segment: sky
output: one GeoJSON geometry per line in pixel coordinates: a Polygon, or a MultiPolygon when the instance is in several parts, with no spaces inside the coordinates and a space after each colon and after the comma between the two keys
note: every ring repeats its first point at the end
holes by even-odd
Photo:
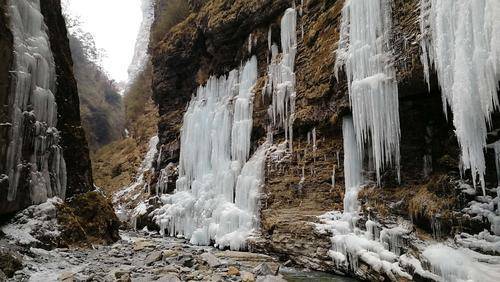
{"type": "Polygon", "coordinates": [[[97,48],[105,50],[106,56],[103,60],[103,66],[107,73],[117,82],[126,81],[128,77],[127,71],[128,67],[132,60],[137,35],[142,19],[141,0],[66,0],[70,13],[80,17],[83,22],[82,29],[90,33],[94,36],[97,48]]]}

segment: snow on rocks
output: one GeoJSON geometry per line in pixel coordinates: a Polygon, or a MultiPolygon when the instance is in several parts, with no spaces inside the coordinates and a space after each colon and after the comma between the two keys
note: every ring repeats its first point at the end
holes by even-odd
{"type": "Polygon", "coordinates": [[[135,228],[138,217],[143,215],[146,213],[148,206],[145,202],[141,202],[145,197],[140,196],[149,195],[150,191],[149,183],[145,176],[152,170],[156,155],[158,151],[157,147],[159,140],[158,136],[153,136],[149,141],[148,150],[139,168],[138,168],[136,177],[133,183],[116,193],[113,197],[113,203],[115,206],[115,211],[121,222],[129,222],[135,228]]]}
{"type": "Polygon", "coordinates": [[[57,238],[60,234],[57,218],[57,209],[56,205],[62,204],[62,200],[58,198],[52,198],[47,200],[47,202],[29,207],[15,215],[11,222],[1,228],[2,232],[5,233],[7,238],[14,243],[22,245],[42,245],[48,240],[57,238]],[[43,243],[38,239],[43,237],[43,243]]]}
{"type": "Polygon", "coordinates": [[[186,240],[169,237],[162,237],[141,232],[129,231],[120,234],[123,239],[110,246],[95,246],[91,249],[56,249],[48,251],[42,249],[32,248],[24,253],[23,263],[25,267],[15,273],[14,277],[7,281],[60,281],[67,278],[71,281],[87,281],[91,280],[106,281],[186,281],[190,280],[207,281],[255,281],[264,275],[254,272],[256,265],[266,263],[273,269],[273,274],[265,274],[268,279],[278,279],[277,272],[279,267],[276,259],[265,255],[225,251],[220,251],[211,247],[192,246],[186,240]],[[212,263],[207,263],[207,258],[211,259],[212,263]],[[140,244],[143,248],[137,248],[140,244]]]}
{"type": "Polygon", "coordinates": [[[443,281],[479,281],[490,282],[498,281],[498,277],[500,277],[500,257],[494,256],[484,255],[465,248],[453,248],[444,244],[435,244],[430,246],[429,246],[423,251],[422,256],[430,265],[432,272],[440,276],[443,281]]]}

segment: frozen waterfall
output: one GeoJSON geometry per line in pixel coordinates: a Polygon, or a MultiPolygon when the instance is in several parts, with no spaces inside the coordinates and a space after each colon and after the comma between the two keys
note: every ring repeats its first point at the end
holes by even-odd
{"type": "Polygon", "coordinates": [[[14,38],[14,59],[13,68],[11,72],[13,76],[9,104],[11,124],[10,141],[7,152],[7,169],[9,184],[7,199],[11,201],[16,200],[20,177],[29,170],[30,198],[33,204],[44,202],[47,198],[57,196],[64,198],[66,187],[66,168],[60,145],[59,147],[60,133],[56,128],[57,122],[57,107],[54,95],[56,87],[56,81],[55,64],[48,37],[44,18],[40,11],[40,0],[12,0],[7,2],[11,21],[11,28],[14,38]]]}
{"type": "Polygon", "coordinates": [[[292,8],[288,8],[282,18],[281,23],[281,39],[282,53],[280,55],[276,44],[271,44],[271,30],[269,30],[268,38],[268,42],[271,52],[271,62],[268,67],[268,82],[265,88],[265,94],[272,95],[272,103],[269,110],[270,117],[274,128],[282,127],[285,131],[285,138],[289,143],[290,150],[293,150],[293,125],[295,118],[295,103],[296,97],[295,82],[296,84],[294,71],[295,63],[295,59],[297,51],[297,37],[296,26],[297,14],[296,10],[292,8]]]}
{"type": "Polygon", "coordinates": [[[356,135],[354,128],[352,117],[345,117],[343,120],[343,134],[344,156],[344,172],[345,184],[344,213],[354,213],[358,211],[359,204],[357,197],[362,181],[362,158],[358,149],[356,135]]]}
{"type": "Polygon", "coordinates": [[[362,156],[359,150],[354,123],[352,117],[343,117],[344,167],[345,190],[344,201],[344,212],[335,211],[329,212],[319,217],[322,223],[315,226],[320,233],[328,233],[332,235],[331,239],[332,247],[328,253],[338,267],[344,267],[355,272],[358,268],[361,260],[377,271],[385,273],[389,277],[395,277],[395,275],[411,279],[410,275],[402,270],[400,266],[394,262],[398,259],[400,245],[399,238],[410,231],[399,226],[382,229],[376,222],[369,220],[365,223],[366,231],[361,230],[357,224],[360,209],[358,195],[363,183],[362,170],[362,156]]]}
{"type": "Polygon", "coordinates": [[[337,52],[337,59],[335,65],[335,72],[338,80],[339,70],[343,68],[347,76],[349,96],[359,151],[364,153],[365,147],[369,142],[374,159],[378,182],[380,183],[380,172],[387,165],[395,165],[399,173],[400,155],[400,129],[398,91],[396,78],[391,49],[389,45],[389,40],[392,26],[391,1],[387,0],[350,0],[345,2],[342,14],[340,41],[337,52]]]}
{"type": "Polygon", "coordinates": [[[429,83],[430,67],[434,67],[441,88],[444,113],[450,107],[453,114],[453,121],[457,138],[461,148],[461,166],[463,170],[471,169],[474,185],[479,181],[485,194],[485,186],[484,175],[486,170],[484,152],[486,146],[487,128],[491,121],[491,115],[494,110],[498,109],[499,103],[497,94],[500,76],[500,2],[496,0],[421,0],[421,12],[420,21],[422,36],[421,47],[423,52],[422,57],[426,79],[429,83]]]}
{"type": "Polygon", "coordinates": [[[179,168],[179,177],[176,184],[176,192],[172,195],[162,195],[164,206],[155,212],[155,219],[165,233],[189,238],[191,243],[201,245],[208,245],[214,242],[220,248],[229,247],[234,250],[245,248],[245,241],[258,224],[258,197],[263,178],[263,172],[267,149],[267,144],[262,145],[248,162],[250,148],[250,137],[252,128],[253,96],[252,90],[257,80],[257,60],[254,55],[240,70],[233,70],[226,76],[210,78],[205,86],[200,86],[196,94],[192,99],[185,114],[181,135],[181,148],[179,168]]]}
{"type": "Polygon", "coordinates": [[[129,86],[133,82],[140,72],[144,69],[147,64],[149,59],[148,48],[150,35],[150,31],[154,18],[154,0],[141,0],[142,16],[142,20],[137,37],[135,46],[134,55],[131,63],[128,69],[128,76],[129,74],[128,82],[129,86]]]}

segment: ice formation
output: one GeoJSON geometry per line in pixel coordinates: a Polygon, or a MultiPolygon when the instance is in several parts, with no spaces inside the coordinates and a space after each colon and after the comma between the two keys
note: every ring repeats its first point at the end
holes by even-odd
{"type": "Polygon", "coordinates": [[[154,18],[154,0],[141,0],[142,14],[142,20],[137,37],[135,46],[134,55],[131,63],[128,69],[128,83],[131,84],[146,65],[149,59],[148,48],[150,35],[150,31],[154,18]]]}
{"type": "Polygon", "coordinates": [[[497,256],[491,256],[478,253],[468,249],[462,248],[455,249],[443,244],[436,244],[430,246],[425,249],[422,255],[430,265],[433,272],[441,276],[442,281],[477,281],[492,282],[497,281],[500,276],[500,258],[497,256]]]}
{"type": "Polygon", "coordinates": [[[453,121],[457,138],[461,148],[461,170],[471,170],[474,186],[478,180],[485,194],[485,163],[484,152],[486,144],[487,128],[491,121],[491,113],[499,107],[498,94],[500,77],[500,2],[496,0],[421,0],[421,12],[420,21],[422,37],[421,46],[425,77],[429,83],[431,66],[436,72],[442,94],[443,109],[446,114],[449,106],[453,114],[453,121]]]}
{"type": "Polygon", "coordinates": [[[35,204],[44,202],[49,198],[56,196],[64,198],[66,187],[66,168],[60,145],[59,147],[60,134],[56,128],[57,122],[57,107],[54,95],[56,84],[55,64],[43,16],[40,11],[40,0],[12,0],[8,2],[11,27],[14,38],[14,60],[12,74],[13,76],[9,104],[11,124],[10,139],[7,152],[6,171],[8,175],[9,185],[7,200],[12,201],[16,200],[19,180],[24,171],[29,171],[30,195],[31,202],[35,204]]]}
{"type": "Polygon", "coordinates": [[[41,242],[36,238],[57,238],[60,234],[57,218],[57,206],[62,204],[63,202],[60,198],[54,197],[41,204],[31,206],[15,215],[9,224],[7,224],[1,228],[1,230],[9,240],[22,245],[28,245],[41,242]]]}
{"type": "Polygon", "coordinates": [[[322,232],[329,232],[332,236],[332,248],[328,253],[338,267],[345,268],[355,272],[358,268],[360,260],[364,262],[376,271],[384,273],[395,281],[396,277],[412,278],[409,274],[403,271],[397,262],[402,245],[401,238],[409,233],[408,229],[398,226],[384,230],[373,221],[369,220],[365,223],[366,231],[362,231],[356,226],[359,216],[359,210],[358,193],[363,185],[362,168],[362,161],[352,117],[344,117],[343,122],[344,156],[344,175],[346,191],[344,197],[344,209],[343,213],[336,211],[327,213],[319,217],[322,223],[317,225],[317,231],[322,232]]]}
{"type": "Polygon", "coordinates": [[[248,161],[250,146],[250,136],[252,128],[253,98],[252,89],[257,79],[257,60],[254,55],[240,70],[233,70],[226,76],[210,78],[205,86],[200,86],[196,94],[192,99],[185,114],[181,135],[181,148],[178,177],[175,194],[161,196],[164,206],[155,212],[155,219],[165,233],[189,238],[192,244],[207,245],[212,243],[221,248],[228,247],[235,250],[244,249],[246,240],[256,227],[258,222],[258,197],[263,178],[264,163],[267,151],[267,143],[261,146],[248,161]]]}
{"type": "Polygon", "coordinates": [[[343,124],[344,156],[345,191],[344,204],[344,213],[357,213],[359,205],[357,197],[362,181],[362,165],[361,154],[358,149],[356,134],[354,127],[352,117],[344,117],[343,124]]]}
{"type": "Polygon", "coordinates": [[[335,73],[338,80],[339,70],[344,69],[347,77],[350,102],[359,150],[363,152],[368,142],[371,146],[378,182],[380,182],[380,172],[387,165],[394,165],[399,171],[400,155],[400,131],[398,89],[392,55],[389,45],[389,40],[392,26],[391,9],[391,1],[385,0],[350,0],[345,2],[342,14],[340,37],[335,66],[335,73]]]}
{"type": "Polygon", "coordinates": [[[127,187],[125,187],[114,195],[113,201],[116,206],[115,211],[119,216],[120,220],[125,221],[129,219],[134,223],[137,216],[143,214],[137,214],[135,210],[130,213],[126,208],[121,205],[122,203],[126,203],[137,199],[143,193],[150,190],[149,184],[145,179],[145,174],[153,168],[153,162],[155,161],[155,157],[158,151],[157,146],[159,142],[158,136],[153,136],[150,140],[148,146],[148,150],[139,168],[138,168],[136,177],[134,182],[127,187]]]}
{"type": "Polygon", "coordinates": [[[282,52],[280,55],[276,44],[271,44],[271,30],[269,30],[268,36],[268,40],[271,52],[271,62],[268,67],[268,82],[265,90],[265,94],[272,95],[272,104],[269,111],[273,127],[275,128],[282,127],[285,131],[285,138],[289,143],[290,150],[293,150],[293,125],[295,118],[295,105],[296,95],[295,84],[296,82],[294,70],[295,66],[295,59],[297,51],[297,36],[296,28],[297,14],[296,10],[292,8],[288,8],[282,18],[281,23],[281,42],[282,52]]]}

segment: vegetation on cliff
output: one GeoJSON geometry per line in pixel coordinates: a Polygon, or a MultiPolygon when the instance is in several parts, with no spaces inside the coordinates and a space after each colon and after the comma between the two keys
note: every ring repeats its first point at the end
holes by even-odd
{"type": "Polygon", "coordinates": [[[78,87],[80,102],[80,108],[82,119],[82,124],[85,130],[87,139],[91,150],[94,151],[103,146],[121,138],[124,136],[124,115],[123,102],[116,83],[110,79],[100,65],[101,58],[104,54],[96,47],[93,37],[90,33],[83,31],[80,25],[79,20],[71,15],[65,15],[69,31],[69,39],[73,61],[74,63],[73,68],[78,87]]]}

